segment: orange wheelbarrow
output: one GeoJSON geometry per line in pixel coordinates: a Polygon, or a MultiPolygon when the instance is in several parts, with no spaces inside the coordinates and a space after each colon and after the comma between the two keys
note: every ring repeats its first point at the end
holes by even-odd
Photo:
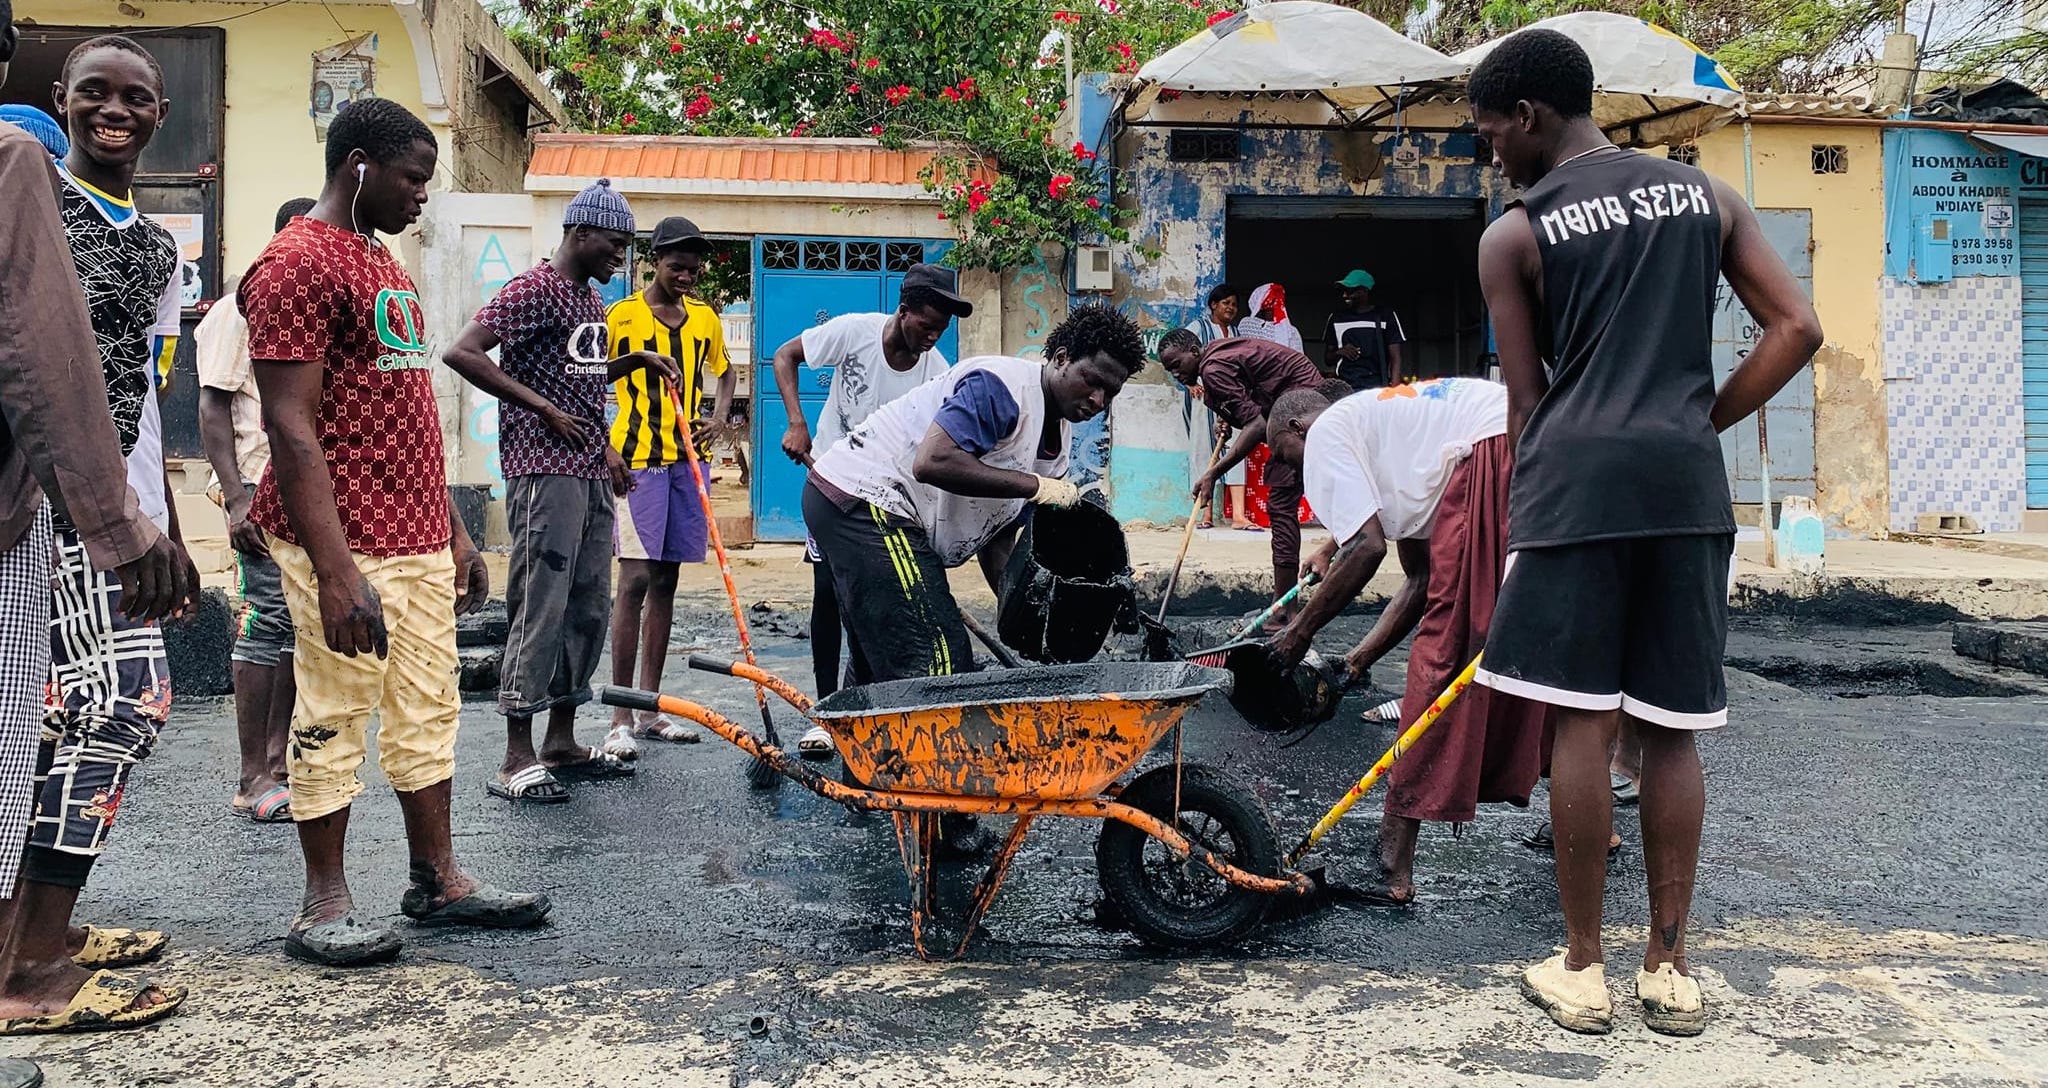
{"type": "Polygon", "coordinates": [[[1184,663],[1100,663],[1002,670],[889,682],[844,689],[818,704],[772,673],[748,665],[693,655],[689,665],[761,684],[829,732],[856,786],[830,780],[794,755],[762,742],[727,717],[692,701],[636,689],[605,687],[600,698],[608,705],[658,711],[697,722],[800,785],[842,805],[891,815],[910,887],[913,942],[926,959],[924,928],[935,904],[934,854],[942,815],[962,814],[1016,817],[974,894],[954,958],[964,953],[1034,820],[1044,815],[1105,820],[1096,848],[1098,877],[1111,908],[1146,942],[1175,949],[1234,943],[1262,922],[1275,895],[1311,893],[1309,877],[1286,869],[1273,820],[1250,789],[1217,769],[1180,763],[1177,734],[1174,762],[1118,784],[1203,695],[1230,682],[1228,672],[1184,663]]]}

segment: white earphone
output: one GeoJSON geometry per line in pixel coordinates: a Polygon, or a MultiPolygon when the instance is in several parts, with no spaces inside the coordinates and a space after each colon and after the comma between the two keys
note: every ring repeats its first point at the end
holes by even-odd
{"type": "MultiPolygon", "coordinates": [[[[357,167],[358,183],[357,192],[352,196],[350,208],[351,227],[362,235],[356,214],[356,209],[366,177],[367,163],[358,163],[357,167]]],[[[370,235],[364,234],[366,248],[370,243],[370,235]]]]}
{"type": "Polygon", "coordinates": [[[358,177],[360,182],[365,177],[367,164],[365,163],[359,163],[357,169],[358,177]]]}

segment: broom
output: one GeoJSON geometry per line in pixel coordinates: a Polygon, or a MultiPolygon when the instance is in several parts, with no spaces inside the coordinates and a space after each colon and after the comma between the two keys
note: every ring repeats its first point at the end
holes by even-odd
{"type": "MultiPolygon", "coordinates": [[[[679,391],[670,385],[670,395],[677,414],[682,445],[707,525],[708,535],[716,555],[725,590],[730,603],[745,661],[751,666],[757,665],[749,630],[730,569],[728,554],[723,544],[691,431],[692,418],[686,413],[679,391]]],[[[756,789],[766,789],[778,782],[779,774],[765,759],[756,757],[746,769],[747,782],[756,789]]],[[[764,687],[756,683],[755,690],[764,728],[764,742],[768,747],[779,748],[780,743],[764,687]]]]}

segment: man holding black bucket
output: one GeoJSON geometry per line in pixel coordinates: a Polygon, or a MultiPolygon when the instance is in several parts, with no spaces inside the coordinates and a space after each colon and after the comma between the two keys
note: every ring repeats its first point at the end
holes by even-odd
{"type": "MultiPolygon", "coordinates": [[[[1313,635],[1349,606],[1377,571],[1393,542],[1405,579],[1370,631],[1345,660],[1350,678],[1363,678],[1377,661],[1414,631],[1400,721],[1413,724],[1483,646],[1506,556],[1507,504],[1513,451],[1507,438],[1507,390],[1479,379],[1443,379],[1362,391],[1333,403],[1317,390],[1291,390],[1276,401],[1269,422],[1274,462],[1302,470],[1307,497],[1333,538],[1305,564],[1325,578],[1321,589],[1270,646],[1283,666],[1301,661],[1313,635]]],[[[1421,822],[1468,823],[1480,802],[1527,804],[1540,770],[1544,707],[1476,686],[1468,690],[1390,771],[1378,846],[1379,879],[1363,890],[1367,900],[1406,907],[1414,896],[1413,865],[1421,822]]]]}
{"type": "Polygon", "coordinates": [[[816,459],[801,498],[805,519],[839,606],[855,678],[861,683],[950,674],[971,669],[969,637],[945,577],[946,571],[978,556],[992,587],[996,586],[1014,545],[1018,528],[1032,504],[1070,507],[1080,500],[1079,487],[1065,479],[1072,425],[1100,415],[1144,361],[1143,344],[1132,321],[1105,306],[1078,308],[1047,337],[1045,362],[1000,356],[971,359],[879,409],[816,459]]]}

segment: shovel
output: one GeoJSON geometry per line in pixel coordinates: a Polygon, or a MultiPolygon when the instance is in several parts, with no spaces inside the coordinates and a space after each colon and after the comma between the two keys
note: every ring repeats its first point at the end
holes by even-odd
{"type": "MultiPolygon", "coordinates": [[[[1145,661],[1167,661],[1173,659],[1172,632],[1163,623],[1196,528],[1198,516],[1211,496],[1197,495],[1187,519],[1176,560],[1164,589],[1157,616],[1147,620],[1141,616],[1145,631],[1142,655],[1145,661]]],[[[1219,462],[1228,435],[1219,437],[1213,451],[1209,468],[1212,472],[1219,462]]]]}

